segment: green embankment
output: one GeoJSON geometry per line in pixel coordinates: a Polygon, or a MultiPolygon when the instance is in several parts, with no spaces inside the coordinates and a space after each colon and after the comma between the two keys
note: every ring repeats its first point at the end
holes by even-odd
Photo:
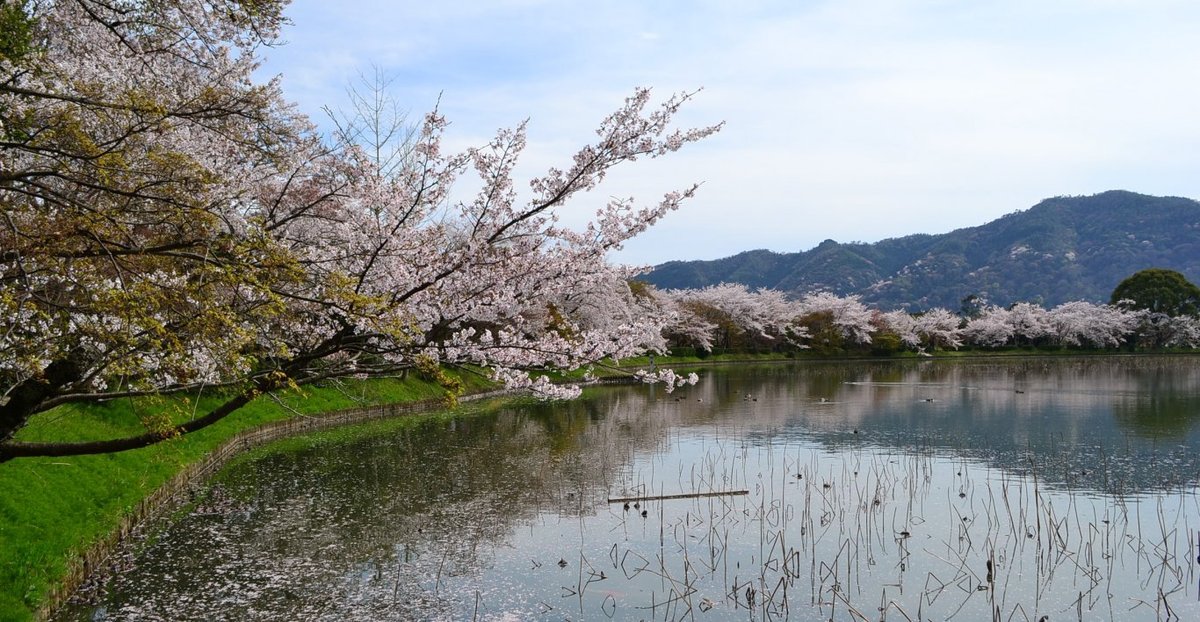
{"type": "MultiPolygon", "coordinates": [[[[0,465],[0,621],[31,620],[49,596],[53,586],[63,581],[74,559],[93,544],[117,530],[123,518],[149,494],[238,432],[272,421],[365,406],[437,399],[445,392],[438,386],[413,375],[405,379],[379,379],[352,383],[342,388],[309,387],[277,396],[261,398],[206,429],[151,447],[113,454],[59,458],[18,458],[0,465]]],[[[75,405],[40,414],[17,437],[25,441],[64,441],[116,437],[143,431],[142,418],[169,411],[177,421],[215,405],[218,396],[209,394],[196,400],[116,400],[102,404],[75,405]]],[[[485,390],[488,383],[474,375],[461,375],[468,392],[485,390]]]]}

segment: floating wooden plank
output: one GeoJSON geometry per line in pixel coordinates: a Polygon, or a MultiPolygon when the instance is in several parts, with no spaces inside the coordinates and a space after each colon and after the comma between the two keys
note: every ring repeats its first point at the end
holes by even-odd
{"type": "Polygon", "coordinates": [[[607,503],[621,503],[640,502],[681,499],[700,498],[723,496],[733,496],[746,495],[750,492],[747,490],[735,490],[731,491],[723,491],[661,495],[609,498],[607,503]]]}

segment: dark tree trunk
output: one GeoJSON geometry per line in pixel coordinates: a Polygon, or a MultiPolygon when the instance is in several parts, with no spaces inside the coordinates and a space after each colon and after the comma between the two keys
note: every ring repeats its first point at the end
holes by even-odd
{"type": "Polygon", "coordinates": [[[18,457],[53,456],[64,456],[109,453],[141,448],[158,443],[164,440],[199,430],[213,424],[234,412],[255,398],[261,391],[256,384],[255,388],[245,390],[202,417],[162,432],[151,432],[131,437],[85,442],[59,443],[35,443],[7,442],[0,445],[0,463],[18,457]]]}
{"type": "Polygon", "coordinates": [[[43,402],[57,395],[62,388],[80,379],[82,372],[82,366],[72,358],[52,362],[40,378],[31,378],[21,382],[9,393],[8,400],[0,406],[0,444],[8,443],[17,432],[39,408],[43,402]]]}
{"type": "Polygon", "coordinates": [[[0,463],[17,457],[62,456],[108,453],[141,448],[207,427],[236,411],[260,395],[269,393],[286,385],[293,380],[303,382],[306,378],[303,369],[313,361],[365,340],[365,336],[355,336],[353,326],[347,326],[305,355],[292,358],[287,364],[272,372],[263,373],[249,382],[249,386],[204,416],[165,430],[149,432],[130,437],[82,442],[54,443],[32,443],[13,441],[12,437],[28,420],[46,400],[57,397],[62,388],[81,379],[84,367],[77,361],[68,360],[55,362],[48,367],[42,379],[25,381],[11,391],[9,401],[0,407],[0,463]]]}

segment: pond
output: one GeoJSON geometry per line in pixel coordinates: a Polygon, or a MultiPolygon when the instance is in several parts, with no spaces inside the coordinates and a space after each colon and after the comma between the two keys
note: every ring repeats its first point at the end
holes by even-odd
{"type": "Polygon", "coordinates": [[[511,403],[460,417],[384,424],[281,443],[228,466],[196,506],[145,541],[97,602],[63,611],[64,620],[1030,620],[1199,620],[1200,359],[1181,357],[1095,357],[1000,360],[822,363],[704,369],[699,385],[668,394],[653,386],[600,387],[571,403],[511,403]]]}

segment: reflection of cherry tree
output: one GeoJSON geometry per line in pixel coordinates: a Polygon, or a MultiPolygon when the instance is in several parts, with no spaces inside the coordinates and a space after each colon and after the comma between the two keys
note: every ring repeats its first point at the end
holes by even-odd
{"type": "MultiPolygon", "coordinates": [[[[141,551],[138,565],[108,586],[123,602],[108,613],[127,620],[154,610],[162,619],[209,619],[235,598],[244,611],[271,611],[278,619],[456,619],[453,607],[471,602],[472,592],[460,589],[496,560],[497,550],[510,549],[515,533],[537,523],[541,512],[553,511],[564,517],[590,517],[609,508],[610,483],[637,451],[651,451],[680,417],[645,417],[654,389],[639,391],[625,387],[598,397],[551,405],[531,403],[460,419],[449,425],[433,421],[296,452],[283,451],[232,468],[194,513],[181,518],[141,551]],[[204,572],[179,572],[180,567],[204,568],[204,572]],[[237,555],[220,554],[236,548],[237,555]]],[[[553,565],[562,553],[539,548],[521,561],[553,565]]]]}

